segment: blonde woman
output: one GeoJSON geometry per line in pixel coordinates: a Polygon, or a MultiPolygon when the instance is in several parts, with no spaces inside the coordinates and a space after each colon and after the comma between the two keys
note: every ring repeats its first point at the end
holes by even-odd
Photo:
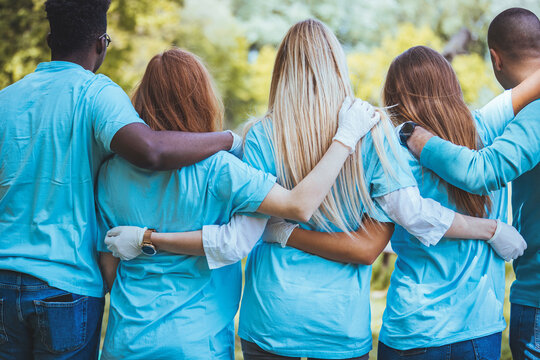
{"type": "MultiPolygon", "coordinates": [[[[356,147],[354,154],[348,159],[322,205],[309,222],[300,224],[301,230],[289,223],[273,222],[264,242],[258,242],[248,258],[239,329],[245,359],[281,359],[305,357],[331,359],[366,358],[371,348],[369,293],[371,270],[369,265],[385,246],[392,234],[392,220],[401,224],[427,245],[435,243],[443,236],[491,239],[497,226],[495,221],[462,216],[442,207],[438,203],[420,198],[415,180],[407,166],[401,166],[396,155],[399,146],[388,120],[384,118],[356,147]],[[329,232],[350,233],[338,241],[329,232]],[[386,224],[382,225],[369,220],[366,216],[386,224]]],[[[338,124],[338,114],[342,101],[352,94],[343,51],[337,39],[325,25],[315,20],[306,20],[293,26],[286,35],[278,51],[272,79],[268,111],[266,116],[253,124],[246,135],[244,160],[254,167],[277,176],[279,183],[291,189],[302,180],[318,162],[330,145],[338,124]]],[[[237,214],[230,223],[222,226],[205,226],[202,232],[169,234],[151,233],[151,239],[162,250],[195,255],[206,255],[209,267],[217,267],[238,261],[254,246],[246,235],[256,233],[267,221],[237,214]]],[[[141,229],[134,227],[112,229],[106,241],[115,254],[127,259],[140,254],[141,229]]],[[[512,227],[502,227],[503,233],[516,240],[522,240],[512,227]]]]}

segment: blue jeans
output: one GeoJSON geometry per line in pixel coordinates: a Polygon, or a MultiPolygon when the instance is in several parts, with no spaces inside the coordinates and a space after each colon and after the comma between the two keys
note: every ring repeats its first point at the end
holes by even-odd
{"type": "Polygon", "coordinates": [[[0,270],[0,359],[6,360],[45,359],[63,360],[68,359],[97,359],[99,346],[102,314],[103,314],[104,299],[73,294],[50,286],[45,282],[32,276],[17,272],[0,270]]]}
{"type": "MultiPolygon", "coordinates": [[[[274,354],[266,351],[261,348],[256,344],[252,342],[241,339],[241,343],[244,360],[300,360],[300,357],[288,357],[274,354]]],[[[369,360],[369,353],[359,357],[344,359],[345,360],[369,360]]],[[[308,360],[320,360],[322,359],[308,358],[308,360]]]]}
{"type": "Polygon", "coordinates": [[[378,360],[385,360],[403,359],[412,360],[496,360],[500,359],[501,349],[501,339],[502,333],[497,333],[483,337],[455,343],[438,347],[419,348],[408,350],[398,350],[387,346],[383,343],[379,341],[378,352],[378,360]]]}
{"type": "Polygon", "coordinates": [[[531,307],[517,304],[511,304],[510,329],[510,346],[512,354],[514,360],[536,360],[540,359],[540,308],[531,307]]]}

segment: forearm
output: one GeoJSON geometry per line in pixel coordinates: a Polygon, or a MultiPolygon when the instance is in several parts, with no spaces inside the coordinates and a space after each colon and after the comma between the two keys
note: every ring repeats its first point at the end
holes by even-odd
{"type": "MultiPolygon", "coordinates": [[[[491,145],[480,150],[472,150],[465,147],[456,145],[436,137],[431,138],[421,146],[421,152],[420,161],[422,165],[430,169],[447,182],[466,191],[476,194],[488,194],[492,191],[499,189],[520,175],[537,165],[540,152],[538,139],[536,134],[540,133],[540,122],[533,108],[527,107],[506,127],[503,134],[495,139],[491,145]]],[[[415,134],[418,130],[422,133],[426,131],[417,127],[410,140],[414,147],[423,139],[416,140],[415,134]]],[[[413,152],[417,153],[417,147],[413,152]]]]}
{"type": "Polygon", "coordinates": [[[197,231],[168,233],[162,233],[156,232],[152,233],[150,239],[159,251],[165,251],[177,254],[199,256],[205,256],[202,238],[202,230],[197,231]]]}
{"type": "Polygon", "coordinates": [[[100,267],[102,275],[109,290],[112,289],[116,276],[116,272],[119,261],[119,259],[114,257],[111,253],[104,252],[100,252],[100,267]]]}
{"type": "Polygon", "coordinates": [[[350,236],[344,233],[326,233],[306,230],[297,228],[292,233],[286,245],[331,260],[339,262],[358,264],[371,265],[387,245],[392,235],[394,227],[391,223],[364,222],[365,228],[351,234],[350,236]]]}
{"type": "Polygon", "coordinates": [[[417,186],[413,186],[399,189],[382,196],[374,198],[390,219],[405,229],[410,234],[416,237],[424,246],[429,246],[437,244],[451,226],[455,216],[454,211],[444,207],[439,203],[432,199],[422,197],[417,186]]]}
{"type": "Polygon", "coordinates": [[[449,238],[466,239],[470,239],[487,240],[491,239],[495,232],[497,225],[496,220],[477,218],[456,213],[451,226],[445,234],[445,237],[449,238]]]}
{"type": "Polygon", "coordinates": [[[407,141],[407,145],[411,153],[414,153],[415,157],[419,158],[425,145],[434,135],[430,132],[419,126],[416,126],[413,133],[407,141]]]}
{"type": "Polygon", "coordinates": [[[286,190],[277,185],[271,190],[258,209],[257,212],[287,219],[290,219],[302,222],[307,222],[320,205],[330,190],[341,170],[344,163],[350,155],[350,151],[348,147],[334,140],[326,153],[320,161],[306,177],[291,190],[286,190]]]}
{"type": "Polygon", "coordinates": [[[537,70],[518,85],[512,89],[512,105],[514,110],[514,114],[518,114],[526,105],[535,100],[540,98],[540,70],[537,70]]]}
{"type": "Polygon", "coordinates": [[[137,166],[153,170],[170,170],[194,164],[222,150],[230,150],[233,140],[232,136],[229,132],[195,133],[168,131],[153,131],[141,123],[126,125],[118,131],[111,142],[111,150],[137,166]]]}

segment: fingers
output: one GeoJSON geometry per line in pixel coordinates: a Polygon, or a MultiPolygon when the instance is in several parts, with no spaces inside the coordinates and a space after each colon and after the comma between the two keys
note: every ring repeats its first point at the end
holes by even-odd
{"type": "Polygon", "coordinates": [[[119,226],[111,229],[106,233],[107,237],[112,237],[120,235],[121,231],[122,233],[122,228],[119,226]]]}
{"type": "Polygon", "coordinates": [[[340,107],[339,115],[341,116],[350,109],[354,102],[354,98],[350,97],[346,97],[342,104],[341,109],[340,107]]]}

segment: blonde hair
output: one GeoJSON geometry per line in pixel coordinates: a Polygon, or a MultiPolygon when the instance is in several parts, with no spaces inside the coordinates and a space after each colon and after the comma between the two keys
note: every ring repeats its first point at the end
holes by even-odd
{"type": "MultiPolygon", "coordinates": [[[[273,139],[273,148],[278,180],[284,187],[291,189],[301,181],[315,166],[321,159],[331,144],[338,127],[338,113],[346,96],[353,96],[343,49],[332,31],[320,21],[309,19],[296,24],[287,32],[277,52],[271,83],[268,110],[265,118],[273,119],[262,123],[268,136],[273,139]]],[[[366,185],[361,151],[362,141],[360,141],[354,154],[347,160],[331,190],[313,217],[314,223],[327,231],[331,230],[328,221],[347,233],[362,226],[362,216],[364,211],[374,211],[374,205],[366,185]]],[[[380,116],[383,120],[373,128],[372,135],[375,148],[385,172],[390,168],[383,146],[383,136],[390,136],[392,129],[387,116],[380,116]]]]}

